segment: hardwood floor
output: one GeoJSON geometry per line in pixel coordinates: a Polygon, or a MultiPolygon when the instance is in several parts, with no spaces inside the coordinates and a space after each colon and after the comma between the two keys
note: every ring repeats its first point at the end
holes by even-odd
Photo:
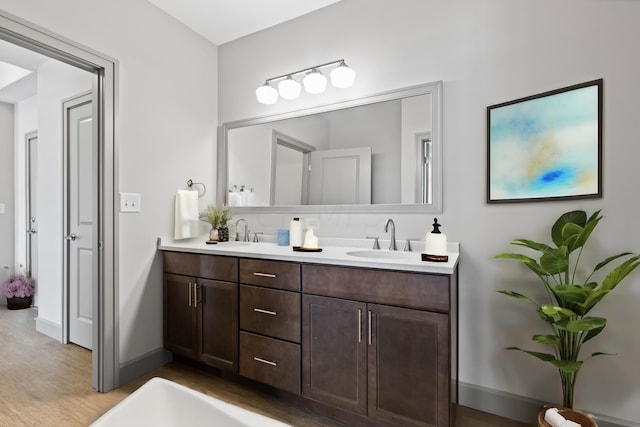
{"type": "MultiPolygon", "coordinates": [[[[106,394],[95,392],[91,385],[91,352],[75,345],[63,345],[35,331],[36,309],[10,310],[0,305],[0,416],[0,426],[86,426],[90,424],[152,377],[163,377],[212,396],[295,426],[305,427],[338,426],[342,425],[328,419],[293,406],[267,394],[224,379],[183,364],[174,362],[106,394]]],[[[524,427],[528,425],[458,406],[456,427],[524,427]]]]}

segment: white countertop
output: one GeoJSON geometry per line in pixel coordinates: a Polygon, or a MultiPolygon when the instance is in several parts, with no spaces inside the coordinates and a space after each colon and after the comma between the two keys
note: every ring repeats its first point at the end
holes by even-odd
{"type": "MultiPolygon", "coordinates": [[[[164,238],[158,238],[158,249],[162,251],[170,251],[217,255],[225,255],[241,257],[337,265],[408,271],[439,274],[453,274],[457,265],[459,256],[459,243],[448,242],[448,262],[430,262],[421,260],[421,252],[403,252],[400,259],[376,258],[370,258],[347,255],[353,251],[370,251],[372,241],[353,239],[344,242],[337,239],[320,239],[321,252],[294,252],[290,246],[279,246],[275,243],[269,242],[221,242],[217,244],[205,244],[205,237],[191,239],[179,240],[164,238]]],[[[387,252],[384,248],[379,255],[387,252]]]]}

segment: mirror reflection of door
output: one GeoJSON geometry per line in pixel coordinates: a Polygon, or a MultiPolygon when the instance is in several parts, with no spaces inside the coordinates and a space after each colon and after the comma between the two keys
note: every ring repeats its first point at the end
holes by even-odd
{"type": "Polygon", "coordinates": [[[308,204],[309,194],[309,154],[316,148],[301,141],[274,130],[272,138],[272,153],[271,184],[270,205],[303,205],[308,204]]]}
{"type": "MultiPolygon", "coordinates": [[[[37,226],[37,206],[36,201],[38,149],[37,151],[38,138],[37,132],[31,132],[25,135],[26,145],[26,225],[27,229],[26,250],[26,274],[37,280],[38,269],[37,258],[38,245],[37,226]]],[[[33,305],[38,306],[37,295],[37,289],[33,305]]]]}
{"type": "Polygon", "coordinates": [[[311,153],[310,168],[310,204],[321,205],[366,204],[371,204],[371,148],[366,146],[358,148],[316,151],[311,153]]]}
{"type": "Polygon", "coordinates": [[[68,166],[66,202],[68,207],[66,238],[68,259],[67,265],[68,301],[68,335],[69,341],[88,349],[92,349],[93,339],[93,308],[92,304],[93,270],[93,212],[94,188],[92,168],[94,151],[93,126],[93,113],[91,93],[64,102],[64,124],[68,166]]]}

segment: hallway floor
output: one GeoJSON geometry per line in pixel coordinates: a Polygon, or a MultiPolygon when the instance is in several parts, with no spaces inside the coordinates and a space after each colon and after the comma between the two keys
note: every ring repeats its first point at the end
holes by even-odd
{"type": "MultiPolygon", "coordinates": [[[[0,426],[87,426],[149,379],[156,376],[166,378],[207,394],[296,426],[307,427],[327,427],[340,425],[328,419],[305,411],[266,394],[182,364],[174,362],[117,389],[105,394],[95,392],[91,385],[91,352],[75,345],[64,345],[35,331],[36,309],[9,310],[3,305],[0,309],[0,391],[0,426]]],[[[528,425],[458,406],[456,427],[525,427],[528,425]]]]}

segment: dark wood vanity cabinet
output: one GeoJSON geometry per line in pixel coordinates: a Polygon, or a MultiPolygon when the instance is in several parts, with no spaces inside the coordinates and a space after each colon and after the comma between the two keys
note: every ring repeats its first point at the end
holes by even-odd
{"type": "Polygon", "coordinates": [[[176,354],[202,362],[208,365],[231,371],[238,372],[238,304],[237,259],[225,257],[165,252],[163,256],[164,264],[164,348],[176,354]]]}
{"type": "Polygon", "coordinates": [[[321,403],[317,409],[349,424],[354,416],[358,425],[441,427],[454,426],[451,408],[457,397],[457,273],[441,275],[376,269],[172,252],[164,252],[164,341],[166,349],[209,365],[237,372],[243,376],[321,403]]]}
{"type": "Polygon", "coordinates": [[[303,265],[303,395],[318,401],[366,416],[380,425],[440,427],[452,425],[450,414],[450,403],[455,391],[451,383],[452,371],[451,326],[448,300],[450,296],[448,277],[398,272],[365,270],[357,268],[303,265]],[[426,290],[415,287],[419,282],[433,294],[431,299],[420,299],[418,294],[426,290]],[[386,305],[387,301],[395,304],[399,301],[407,301],[405,306],[386,305]]]}

